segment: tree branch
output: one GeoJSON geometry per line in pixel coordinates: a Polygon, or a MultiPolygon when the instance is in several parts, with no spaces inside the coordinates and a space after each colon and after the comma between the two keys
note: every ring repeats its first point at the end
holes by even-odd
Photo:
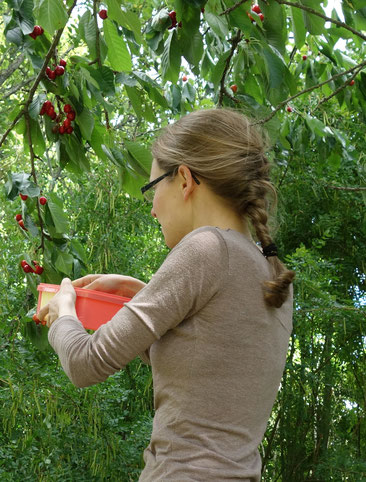
{"type": "Polygon", "coordinates": [[[347,82],[342,85],[335,90],[332,94],[327,97],[324,98],[312,109],[311,113],[313,113],[319,106],[328,101],[333,97],[335,96],[349,85],[351,81],[355,78],[362,69],[364,67],[360,67],[357,71],[355,71],[351,78],[347,80],[347,82]]]}
{"type": "Polygon", "coordinates": [[[240,1],[235,4],[235,5],[220,13],[219,16],[225,15],[229,13],[237,8],[248,0],[240,0],[240,1]]]}
{"type": "Polygon", "coordinates": [[[366,36],[364,35],[360,32],[347,25],[347,24],[329,17],[311,8],[301,4],[297,3],[290,2],[285,0],[276,0],[277,3],[294,7],[301,9],[307,12],[317,16],[325,20],[335,24],[351,32],[355,35],[363,39],[364,40],[366,40],[366,36]]]}
{"type": "MultiPolygon", "coordinates": [[[[298,97],[304,94],[312,91],[342,76],[346,75],[355,71],[356,70],[360,71],[366,64],[366,60],[350,69],[337,74],[330,78],[325,81],[308,88],[288,98],[282,102],[273,110],[269,116],[252,124],[254,125],[263,124],[271,120],[280,109],[289,102],[298,97]]],[[[348,84],[348,80],[346,84],[348,84]]]]}
{"type": "MultiPolygon", "coordinates": [[[[39,84],[43,78],[45,74],[46,68],[58,44],[64,29],[64,27],[56,32],[56,33],[52,43],[46,56],[43,64],[31,89],[30,88],[29,96],[22,110],[18,114],[14,120],[11,125],[7,130],[2,137],[0,141],[0,147],[4,142],[10,132],[19,120],[24,114],[28,112],[28,108],[32,101],[39,84]]],[[[73,4],[69,9],[67,13],[69,17],[71,13],[77,2],[77,0],[74,0],[73,4]]]]}
{"type": "MultiPolygon", "coordinates": [[[[238,31],[235,37],[232,37],[231,42],[232,44],[229,56],[226,60],[225,66],[220,83],[220,91],[218,103],[219,106],[222,106],[223,98],[224,95],[228,95],[226,90],[225,83],[226,75],[230,66],[230,62],[239,43],[242,38],[242,34],[240,29],[238,31]]],[[[240,102],[238,100],[231,96],[229,97],[236,102],[240,102]]]]}
{"type": "Polygon", "coordinates": [[[2,95],[2,99],[6,99],[19,90],[24,87],[31,82],[35,80],[36,76],[34,76],[17,85],[9,89],[2,95]]]}
{"type": "MultiPolygon", "coordinates": [[[[97,56],[96,61],[98,64],[99,68],[103,67],[102,66],[101,56],[100,51],[100,33],[97,21],[97,1],[99,0],[93,0],[93,14],[96,31],[96,54],[97,56]]],[[[104,111],[106,122],[106,129],[110,129],[109,115],[106,109],[104,109],[104,111]]]]}
{"type": "Polygon", "coordinates": [[[366,187],[346,187],[334,186],[326,185],[325,188],[329,189],[340,190],[356,192],[359,191],[366,191],[366,187]]]}
{"type": "Polygon", "coordinates": [[[7,69],[0,72],[0,86],[17,70],[22,63],[25,57],[25,55],[23,52],[7,69]]]}

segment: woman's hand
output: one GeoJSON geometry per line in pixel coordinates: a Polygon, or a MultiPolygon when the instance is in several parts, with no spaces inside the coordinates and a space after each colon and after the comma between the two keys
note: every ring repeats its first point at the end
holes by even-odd
{"type": "Polygon", "coordinates": [[[37,315],[40,321],[46,321],[47,326],[50,327],[55,320],[62,316],[69,315],[77,317],[75,308],[76,294],[75,290],[72,284],[70,279],[64,278],[61,283],[60,289],[48,304],[42,308],[37,315]]]}
{"type": "Polygon", "coordinates": [[[114,274],[91,274],[73,281],[72,284],[75,287],[101,291],[126,297],[133,298],[137,292],[139,292],[146,284],[139,280],[129,276],[114,274]]]}

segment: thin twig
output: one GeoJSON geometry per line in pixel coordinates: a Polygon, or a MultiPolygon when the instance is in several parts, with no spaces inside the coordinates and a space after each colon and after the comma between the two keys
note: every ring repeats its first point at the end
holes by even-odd
{"type": "Polygon", "coordinates": [[[240,0],[240,1],[235,4],[235,5],[231,7],[219,14],[219,16],[225,15],[229,13],[237,8],[248,0],[240,0]]]}
{"type": "Polygon", "coordinates": [[[359,191],[366,191],[366,187],[348,187],[334,186],[326,185],[325,188],[330,189],[339,190],[356,192],[359,191]]]}
{"type": "Polygon", "coordinates": [[[340,77],[348,74],[353,72],[358,69],[361,70],[366,64],[366,60],[356,66],[351,68],[348,70],[337,74],[330,78],[325,81],[303,90],[300,92],[288,98],[282,102],[273,110],[269,116],[252,124],[254,125],[263,124],[267,122],[272,119],[281,108],[289,102],[298,97],[304,94],[312,91],[322,86],[327,84],[340,77]]]}
{"type": "Polygon", "coordinates": [[[27,79],[23,82],[9,89],[1,96],[3,100],[9,97],[13,94],[17,92],[28,84],[35,80],[37,76],[33,76],[28,79],[27,79]]]}
{"type": "Polygon", "coordinates": [[[335,19],[328,17],[325,15],[311,8],[301,4],[297,3],[290,2],[285,0],[276,0],[277,3],[301,9],[307,12],[317,16],[325,20],[335,24],[351,32],[355,35],[363,39],[364,40],[366,40],[366,36],[351,27],[350,27],[345,23],[335,19]]]}
{"type": "Polygon", "coordinates": [[[361,67],[356,71],[355,71],[351,78],[347,80],[347,82],[343,84],[339,87],[331,94],[328,96],[324,98],[312,109],[311,113],[313,113],[319,106],[328,101],[333,97],[335,96],[349,85],[351,81],[355,78],[362,69],[362,67],[361,67]]]}
{"type": "MultiPolygon", "coordinates": [[[[232,38],[231,42],[232,42],[230,53],[227,59],[226,58],[225,67],[221,78],[220,85],[220,91],[218,103],[219,106],[222,106],[223,98],[224,95],[228,95],[226,89],[225,85],[226,75],[228,71],[230,66],[230,62],[239,43],[242,38],[242,35],[241,30],[238,30],[236,36],[232,38]]],[[[230,96],[234,101],[238,103],[239,101],[233,97],[230,96]]]]}

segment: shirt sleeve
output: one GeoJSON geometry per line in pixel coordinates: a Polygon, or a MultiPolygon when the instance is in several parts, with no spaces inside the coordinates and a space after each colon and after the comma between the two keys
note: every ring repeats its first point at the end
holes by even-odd
{"type": "Polygon", "coordinates": [[[83,327],[80,321],[71,316],[64,316],[56,320],[51,326],[48,337],[50,343],[59,356],[62,367],[74,385],[84,387],[104,381],[110,375],[123,368],[138,355],[145,352],[153,343],[184,320],[199,311],[219,291],[228,266],[228,256],[225,242],[218,230],[214,228],[200,228],[187,235],[172,250],[160,268],[145,287],[128,303],[107,323],[100,326],[91,336],[83,327]]]}

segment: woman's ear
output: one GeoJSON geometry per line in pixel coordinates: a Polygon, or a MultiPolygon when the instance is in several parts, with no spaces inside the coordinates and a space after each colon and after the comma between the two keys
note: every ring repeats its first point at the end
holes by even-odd
{"type": "Polygon", "coordinates": [[[179,183],[180,181],[181,191],[184,197],[184,201],[186,201],[194,190],[197,185],[194,180],[191,173],[190,169],[186,166],[184,165],[180,165],[178,169],[179,183]]]}

